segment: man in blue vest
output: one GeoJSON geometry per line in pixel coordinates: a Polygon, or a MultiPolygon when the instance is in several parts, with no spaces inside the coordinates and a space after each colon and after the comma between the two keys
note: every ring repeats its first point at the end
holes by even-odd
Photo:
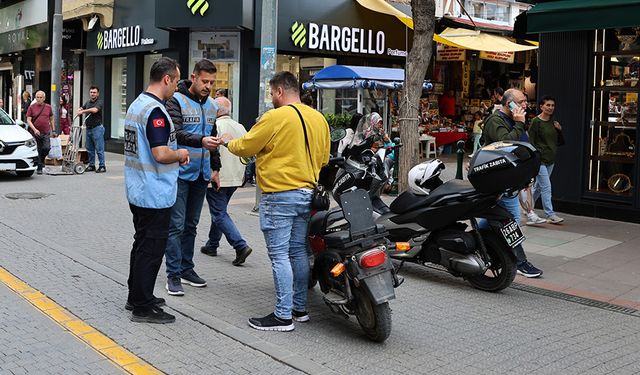
{"type": "Polygon", "coordinates": [[[186,166],[189,162],[189,151],[184,149],[177,149],[174,127],[164,105],[164,101],[170,98],[175,91],[180,74],[177,61],[164,57],[152,64],[150,75],[150,83],[146,91],[138,96],[128,109],[125,120],[125,181],[127,197],[132,214],[135,232],[130,259],[130,268],[128,282],[129,293],[125,308],[132,311],[131,320],[135,322],[162,323],[170,323],[175,321],[175,316],[165,312],[159,307],[165,304],[164,299],[155,297],[153,291],[156,279],[166,247],[171,209],[176,199],[179,164],[186,166]]]}
{"type": "Polygon", "coordinates": [[[178,148],[189,151],[191,162],[187,165],[181,167],[179,173],[177,199],[172,209],[166,251],[167,288],[168,295],[179,296],[184,295],[183,283],[196,287],[205,287],[207,282],[195,272],[193,260],[195,236],[208,184],[212,183],[216,190],[220,185],[218,173],[220,169],[219,152],[213,136],[217,135],[215,125],[217,107],[210,95],[216,76],[216,67],[210,60],[202,60],[196,63],[190,80],[185,80],[178,83],[178,90],[167,103],[166,107],[176,129],[178,148]],[[209,150],[214,150],[213,162],[209,150]]]}

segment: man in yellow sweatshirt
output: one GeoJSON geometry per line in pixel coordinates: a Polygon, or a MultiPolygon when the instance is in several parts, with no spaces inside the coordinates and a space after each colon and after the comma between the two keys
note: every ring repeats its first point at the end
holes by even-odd
{"type": "Polygon", "coordinates": [[[306,248],[306,236],[311,207],[312,189],[316,186],[321,167],[328,162],[330,149],[329,125],[321,113],[301,103],[297,79],[290,72],[279,72],[269,81],[274,109],[265,113],[246,135],[238,139],[231,140],[229,135],[223,135],[218,140],[233,154],[243,157],[256,155],[257,183],[263,193],[260,202],[260,225],[264,235],[273,271],[276,295],[275,311],[265,317],[249,319],[249,325],[253,328],[266,331],[290,331],[294,329],[293,320],[304,322],[309,320],[306,308],[309,266],[306,248]],[[308,142],[305,140],[305,128],[308,142]]]}

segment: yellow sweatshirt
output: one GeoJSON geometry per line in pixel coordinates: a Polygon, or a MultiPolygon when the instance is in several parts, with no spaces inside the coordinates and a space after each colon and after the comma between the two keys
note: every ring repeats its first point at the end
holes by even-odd
{"type": "Polygon", "coordinates": [[[262,191],[267,193],[287,191],[302,188],[315,188],[321,167],[328,162],[330,150],[329,124],[321,113],[303,104],[295,104],[296,108],[300,111],[305,121],[311,155],[313,160],[313,167],[306,148],[302,124],[298,115],[294,109],[288,106],[284,106],[266,112],[243,138],[231,140],[227,145],[228,150],[235,155],[246,157],[256,155],[256,175],[258,185],[262,191]]]}

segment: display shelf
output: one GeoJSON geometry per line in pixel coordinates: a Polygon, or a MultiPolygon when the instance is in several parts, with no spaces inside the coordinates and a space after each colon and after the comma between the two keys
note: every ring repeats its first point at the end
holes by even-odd
{"type": "Polygon", "coordinates": [[[611,162],[625,164],[634,164],[635,162],[635,157],[615,156],[604,155],[596,156],[595,155],[591,157],[593,161],[594,160],[605,162],[611,162]]]}
{"type": "Polygon", "coordinates": [[[606,86],[594,87],[593,90],[596,91],[618,92],[638,92],[640,85],[638,85],[634,87],[620,86],[606,86]]]}

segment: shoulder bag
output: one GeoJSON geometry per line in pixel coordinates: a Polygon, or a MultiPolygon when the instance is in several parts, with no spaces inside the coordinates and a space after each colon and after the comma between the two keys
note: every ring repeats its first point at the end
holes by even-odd
{"type": "Polygon", "coordinates": [[[320,184],[317,181],[313,167],[313,163],[309,145],[305,122],[300,112],[293,104],[288,105],[295,110],[299,117],[301,121],[304,133],[305,138],[306,150],[307,150],[311,166],[312,172],[314,174],[315,184],[312,194],[311,208],[319,211],[323,211],[328,210],[330,205],[330,201],[328,193],[324,187],[320,184]]]}

